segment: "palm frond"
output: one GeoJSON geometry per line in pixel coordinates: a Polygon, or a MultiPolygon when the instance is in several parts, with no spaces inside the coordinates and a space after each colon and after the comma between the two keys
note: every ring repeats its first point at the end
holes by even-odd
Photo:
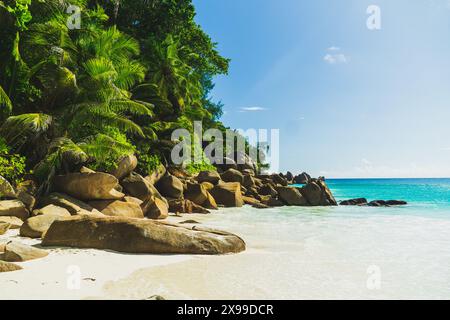
{"type": "Polygon", "coordinates": [[[12,109],[12,104],[8,96],[1,86],[0,87],[0,109],[2,114],[4,115],[8,115],[11,113],[12,109]]]}

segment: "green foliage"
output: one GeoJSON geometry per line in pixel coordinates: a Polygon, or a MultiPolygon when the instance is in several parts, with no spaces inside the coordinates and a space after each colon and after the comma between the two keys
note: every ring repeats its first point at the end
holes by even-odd
{"type": "Polygon", "coordinates": [[[203,161],[200,163],[192,163],[187,165],[186,168],[185,168],[188,173],[192,174],[196,174],[202,171],[216,171],[216,168],[208,161],[203,161]]]}
{"type": "Polygon", "coordinates": [[[104,171],[108,172],[116,168],[118,160],[123,156],[133,154],[134,152],[134,147],[127,141],[125,136],[124,136],[117,132],[115,139],[108,135],[100,134],[86,138],[83,142],[79,143],[79,146],[91,160],[90,168],[97,171],[104,171]]]}
{"type": "MultiPolygon", "coordinates": [[[[108,171],[116,167],[118,158],[135,152],[139,160],[138,171],[145,175],[162,163],[167,164],[170,157],[172,130],[183,127],[192,132],[192,121],[203,120],[203,128],[226,129],[219,121],[222,111],[222,104],[213,101],[209,94],[214,86],[212,79],[215,75],[227,73],[229,60],[219,54],[213,41],[195,22],[195,9],[191,0],[147,0],[143,1],[75,0],[0,0],[0,94],[0,135],[13,153],[22,154],[13,161],[20,168],[24,155],[28,166],[42,182],[41,192],[51,189],[51,178],[55,175],[78,170],[84,164],[96,170],[108,171]],[[67,27],[67,7],[70,3],[81,8],[82,28],[72,30],[67,27]]],[[[188,166],[190,172],[214,168],[205,160],[200,164],[188,166]]],[[[194,151],[203,155],[202,149],[194,151]]]]}
{"type": "Polygon", "coordinates": [[[141,174],[143,175],[147,175],[158,168],[158,167],[161,163],[161,160],[159,156],[155,154],[142,153],[138,153],[138,166],[136,170],[141,174]]]}
{"type": "Polygon", "coordinates": [[[31,0],[16,0],[15,2],[14,0],[14,5],[12,6],[7,5],[6,7],[7,11],[11,13],[15,18],[15,24],[17,28],[21,31],[28,29],[27,28],[27,23],[31,21],[32,17],[28,7],[31,4],[31,0]]]}
{"type": "Polygon", "coordinates": [[[8,145],[6,143],[3,139],[0,139],[0,175],[10,182],[16,184],[21,181],[22,177],[26,173],[25,158],[17,154],[10,154],[8,145]]]}

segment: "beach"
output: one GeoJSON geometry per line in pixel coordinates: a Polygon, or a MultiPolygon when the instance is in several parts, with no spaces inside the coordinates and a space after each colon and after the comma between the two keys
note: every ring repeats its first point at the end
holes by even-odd
{"type": "MultiPolygon", "coordinates": [[[[55,249],[47,258],[21,263],[25,270],[0,274],[1,299],[146,299],[157,294],[168,299],[450,299],[448,266],[450,262],[450,212],[447,202],[437,201],[448,192],[448,182],[404,182],[400,187],[397,181],[388,183],[381,181],[374,187],[372,183],[358,187],[340,182],[329,181],[338,198],[347,196],[370,186],[373,193],[403,190],[411,203],[404,207],[286,207],[261,210],[250,207],[221,209],[209,215],[193,214],[180,217],[170,216],[168,221],[177,222],[194,219],[199,225],[222,229],[238,234],[246,241],[247,249],[243,253],[217,256],[181,255],[133,255],[89,249],[55,249]],[[68,289],[69,273],[71,266],[78,266],[81,273],[80,288],[68,289]],[[422,187],[434,192],[435,202],[421,192],[422,187]]],[[[20,238],[25,243],[34,244],[40,241],[20,238]]],[[[10,231],[0,239],[9,237],[16,231],[10,231]]]]}

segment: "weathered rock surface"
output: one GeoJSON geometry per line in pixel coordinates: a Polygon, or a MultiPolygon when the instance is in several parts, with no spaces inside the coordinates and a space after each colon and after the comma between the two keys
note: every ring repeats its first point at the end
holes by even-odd
{"type": "Polygon", "coordinates": [[[306,184],[311,180],[311,176],[305,172],[302,173],[298,175],[293,178],[294,183],[299,184],[306,184]]]}
{"type": "Polygon", "coordinates": [[[208,192],[207,193],[207,200],[204,202],[203,202],[202,206],[207,209],[216,210],[218,209],[218,206],[213,196],[208,192]]]}
{"type": "Polygon", "coordinates": [[[44,250],[23,244],[13,241],[8,243],[7,243],[5,247],[5,251],[3,255],[3,260],[9,262],[21,262],[41,258],[47,256],[48,252],[44,250]]]}
{"type": "Polygon", "coordinates": [[[23,224],[23,220],[13,216],[0,216],[0,224],[1,222],[10,224],[10,229],[19,229],[22,225],[23,224]]]}
{"type": "Polygon", "coordinates": [[[67,209],[51,204],[39,209],[37,209],[32,212],[32,216],[47,215],[57,216],[62,217],[69,217],[71,216],[70,212],[67,209]]]}
{"type": "Polygon", "coordinates": [[[203,205],[203,204],[208,198],[208,193],[206,189],[201,184],[187,183],[187,188],[185,194],[184,192],[184,197],[189,200],[199,205],[203,205]]]}
{"type": "Polygon", "coordinates": [[[180,180],[180,179],[172,175],[166,175],[160,179],[157,184],[156,187],[161,194],[162,195],[166,197],[173,198],[182,198],[183,196],[183,190],[184,192],[183,184],[180,180]]]}
{"type": "Polygon", "coordinates": [[[287,180],[282,176],[279,174],[274,174],[272,175],[271,176],[271,180],[276,184],[278,184],[282,186],[287,186],[288,184],[287,180]]]}
{"type": "Polygon", "coordinates": [[[56,176],[54,179],[54,187],[56,191],[67,194],[80,200],[115,200],[122,199],[125,195],[115,189],[118,185],[118,179],[110,174],[98,172],[94,173],[72,173],[65,175],[56,176]]]}
{"type": "Polygon", "coordinates": [[[144,215],[140,205],[136,203],[123,201],[119,200],[99,200],[95,201],[90,201],[88,204],[98,210],[103,214],[107,216],[125,217],[136,218],[144,218],[144,215]]]}
{"type": "Polygon", "coordinates": [[[130,196],[126,196],[125,198],[124,196],[124,201],[132,203],[135,203],[139,205],[143,204],[143,201],[137,198],[130,196]]]}
{"type": "Polygon", "coordinates": [[[304,197],[298,189],[294,187],[277,187],[277,190],[279,198],[282,201],[286,204],[290,206],[304,206],[308,204],[307,200],[304,197]]]}
{"type": "Polygon", "coordinates": [[[9,272],[21,270],[24,269],[20,266],[10,262],[2,261],[0,259],[0,273],[5,272],[9,272]]]}
{"type": "Polygon", "coordinates": [[[207,209],[189,200],[185,199],[172,199],[170,200],[169,201],[169,211],[173,213],[183,213],[190,214],[195,213],[202,214],[206,214],[210,213],[207,209]]]}
{"type": "Polygon", "coordinates": [[[150,184],[154,185],[166,174],[167,170],[165,166],[161,164],[156,169],[147,176],[145,178],[150,184]]]}
{"type": "Polygon", "coordinates": [[[328,187],[324,181],[316,179],[312,179],[312,180],[305,185],[305,186],[300,189],[301,194],[305,197],[308,202],[308,205],[313,206],[333,206],[337,205],[337,203],[328,187]]]}
{"type": "Polygon", "coordinates": [[[12,224],[5,222],[1,222],[0,220],[0,235],[3,235],[4,234],[10,229],[11,225],[12,224]]]}
{"type": "Polygon", "coordinates": [[[163,201],[166,201],[159,192],[148,180],[144,178],[140,175],[136,173],[132,173],[124,179],[123,179],[121,183],[127,193],[128,194],[145,202],[146,201],[153,197],[159,198],[163,201]]]}
{"type": "Polygon", "coordinates": [[[17,200],[2,200],[4,201],[0,201],[0,216],[14,216],[22,220],[26,220],[29,216],[29,212],[25,206],[21,201],[17,200]]]}
{"type": "Polygon", "coordinates": [[[217,204],[222,205],[226,207],[242,207],[244,203],[243,198],[242,200],[241,186],[239,183],[233,182],[222,182],[217,185],[209,191],[215,200],[217,204]]]}
{"type": "Polygon", "coordinates": [[[218,183],[221,179],[220,175],[218,172],[214,171],[201,171],[196,178],[199,183],[208,182],[213,184],[214,185],[218,183]]]}
{"type": "Polygon", "coordinates": [[[228,170],[221,174],[221,179],[226,182],[239,182],[237,183],[243,184],[244,177],[242,173],[237,170],[233,169],[228,169],[228,170]]]}
{"type": "MultiPolygon", "coordinates": [[[[23,224],[20,229],[20,235],[24,237],[35,238],[41,238],[45,233],[53,222],[57,220],[65,219],[66,217],[59,216],[46,214],[47,215],[40,215],[32,217],[26,220],[23,224]]],[[[70,213],[69,216],[70,218],[70,213]]]]}
{"type": "Polygon", "coordinates": [[[376,207],[395,206],[403,205],[407,205],[407,201],[393,200],[384,201],[386,200],[375,200],[368,203],[368,206],[376,207]]]}
{"type": "Polygon", "coordinates": [[[272,185],[268,184],[264,185],[258,189],[258,193],[262,195],[266,195],[273,196],[271,197],[277,196],[278,193],[272,185]]]}
{"type": "Polygon", "coordinates": [[[40,199],[40,205],[45,206],[53,204],[53,205],[64,208],[69,211],[70,215],[102,215],[102,213],[96,209],[84,202],[74,198],[65,194],[57,193],[52,193],[46,197],[40,199]]]}
{"type": "Polygon", "coordinates": [[[169,210],[169,206],[167,202],[167,201],[160,200],[162,199],[155,197],[153,197],[148,200],[145,201],[141,206],[142,209],[144,214],[147,218],[158,220],[164,219],[168,217],[169,210]]]}
{"type": "Polygon", "coordinates": [[[125,177],[127,176],[137,167],[138,161],[135,155],[128,155],[119,160],[118,164],[116,169],[111,172],[111,174],[120,180],[125,177]]]}
{"type": "Polygon", "coordinates": [[[25,191],[18,191],[17,195],[17,199],[22,202],[29,211],[31,211],[34,209],[36,202],[36,198],[32,195],[29,193],[25,191]]]}
{"type": "Polygon", "coordinates": [[[367,205],[368,202],[366,198],[356,198],[358,199],[353,199],[341,201],[339,204],[343,206],[356,206],[367,205]]]}
{"type": "Polygon", "coordinates": [[[0,198],[14,198],[16,197],[16,193],[13,187],[12,186],[4,177],[0,176],[0,198]]]}
{"type": "Polygon", "coordinates": [[[245,243],[240,237],[227,232],[196,227],[190,227],[151,220],[143,220],[113,217],[101,218],[73,217],[69,220],[55,221],[47,232],[43,240],[43,246],[63,246],[85,248],[107,249],[121,252],[134,253],[179,254],[216,254],[235,253],[245,250],[245,243]]]}

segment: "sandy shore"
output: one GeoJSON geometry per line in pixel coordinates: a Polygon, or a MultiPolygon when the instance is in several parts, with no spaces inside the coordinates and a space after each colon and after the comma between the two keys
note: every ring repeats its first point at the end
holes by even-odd
{"type": "MultiPolygon", "coordinates": [[[[16,264],[22,265],[23,270],[5,273],[0,273],[0,299],[106,299],[113,298],[103,289],[108,283],[131,275],[136,270],[186,261],[190,256],[174,255],[131,255],[113,252],[90,249],[79,249],[60,248],[49,250],[50,254],[45,258],[16,264]]],[[[38,245],[41,241],[18,236],[18,230],[10,230],[7,234],[0,236],[0,243],[12,240],[31,245],[38,245]]],[[[144,299],[149,297],[139,297],[144,299]]]]}
{"type": "MultiPolygon", "coordinates": [[[[144,299],[158,294],[168,299],[421,299],[448,299],[448,285],[450,281],[447,268],[450,262],[449,239],[450,222],[437,218],[403,214],[390,208],[343,208],[303,208],[289,207],[260,210],[249,207],[222,209],[209,215],[186,215],[182,217],[170,217],[169,221],[197,220],[203,226],[226,230],[242,236],[247,245],[247,250],[238,254],[217,256],[179,255],[131,255],[88,249],[53,249],[47,258],[21,263],[25,270],[0,274],[0,299],[144,299]],[[374,277],[373,270],[378,270],[379,288],[369,285],[374,277]],[[73,280],[79,270],[79,288],[73,288],[73,280]]],[[[17,231],[11,231],[0,237],[0,243],[10,238],[29,244],[39,244],[39,240],[24,239],[17,236],[17,231]]]]}

